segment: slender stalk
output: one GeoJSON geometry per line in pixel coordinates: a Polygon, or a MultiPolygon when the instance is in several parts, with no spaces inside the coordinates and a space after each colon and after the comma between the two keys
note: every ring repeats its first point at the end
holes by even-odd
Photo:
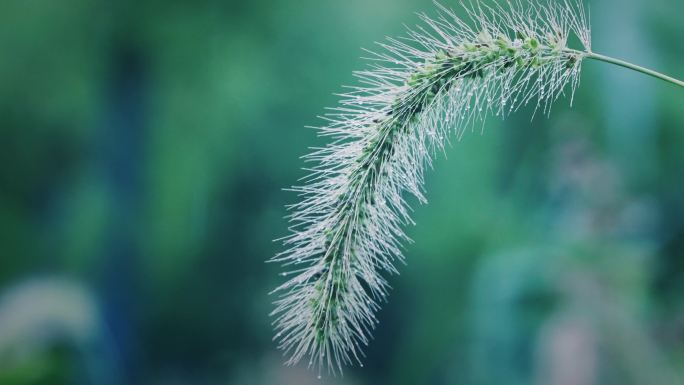
{"type": "Polygon", "coordinates": [[[622,60],[599,54],[593,52],[583,53],[584,57],[601,61],[613,64],[651,76],[668,82],[681,87],[684,87],[684,81],[677,79],[653,70],[630,63],[622,60]]]}

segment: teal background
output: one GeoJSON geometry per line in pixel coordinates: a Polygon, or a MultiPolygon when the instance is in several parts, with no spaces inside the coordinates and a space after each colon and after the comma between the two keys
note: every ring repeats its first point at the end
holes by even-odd
{"type": "MultiPolygon", "coordinates": [[[[483,133],[477,129],[439,155],[427,179],[428,206],[411,200],[417,225],[406,230],[415,243],[406,246],[407,265],[390,282],[393,286],[362,368],[348,368],[343,376],[318,378],[304,366],[286,367],[271,338],[271,290],[280,282],[279,267],[263,262],[282,249],[274,239],[287,234],[286,206],[297,198],[284,190],[303,176],[301,155],[322,142],[311,128],[326,106],[334,106],[342,84],[353,84],[352,71],[364,67],[361,48],[403,32],[403,24],[417,24],[416,11],[435,12],[430,1],[316,1],[312,0],[94,1],[4,0],[0,8],[0,384],[395,384],[535,384],[570,385],[613,384],[672,384],[684,382],[684,91],[666,83],[599,62],[586,62],[573,108],[562,98],[547,119],[524,109],[504,121],[489,118],[483,133]]],[[[684,78],[684,2],[672,0],[600,0],[590,4],[595,50],[684,78]]]]}

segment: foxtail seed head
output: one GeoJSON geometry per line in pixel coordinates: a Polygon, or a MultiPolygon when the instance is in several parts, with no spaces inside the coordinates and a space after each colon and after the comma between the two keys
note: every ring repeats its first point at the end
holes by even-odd
{"type": "Polygon", "coordinates": [[[285,265],[288,280],[273,291],[279,295],[273,315],[279,347],[289,355],[288,365],[307,357],[310,366],[341,372],[343,365],[362,362],[363,346],[367,345],[377,321],[375,314],[389,287],[382,273],[396,274],[395,261],[402,261],[401,244],[408,240],[401,227],[412,223],[403,195],[406,191],[426,203],[423,193],[423,173],[436,150],[441,150],[452,130],[458,138],[488,115],[505,116],[530,102],[547,114],[552,104],[568,88],[571,96],[578,85],[581,64],[585,53],[590,51],[590,33],[582,4],[566,2],[545,4],[515,0],[503,3],[479,2],[462,7],[467,17],[463,20],[453,11],[438,4],[439,12],[436,18],[420,15],[424,25],[409,30],[406,37],[379,43],[382,52],[372,53],[370,69],[355,73],[361,84],[343,95],[339,106],[324,117],[326,125],[318,129],[321,135],[330,137],[330,143],[308,155],[305,160],[315,163],[304,185],[291,188],[300,194],[300,202],[290,206],[291,234],[283,239],[287,249],[270,260],[285,265]],[[569,49],[569,36],[577,37],[583,51],[569,49]]]}

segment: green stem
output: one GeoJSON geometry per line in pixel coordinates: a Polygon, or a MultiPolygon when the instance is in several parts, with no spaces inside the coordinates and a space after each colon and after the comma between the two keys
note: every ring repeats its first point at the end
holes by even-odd
{"type": "Polygon", "coordinates": [[[627,68],[668,82],[681,87],[684,87],[684,81],[682,81],[650,69],[645,68],[628,62],[603,55],[591,52],[582,52],[584,57],[593,59],[613,64],[627,68]]]}

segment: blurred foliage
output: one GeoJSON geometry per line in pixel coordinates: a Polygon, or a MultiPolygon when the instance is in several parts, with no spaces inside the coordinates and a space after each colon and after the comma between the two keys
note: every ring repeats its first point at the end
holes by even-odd
{"type": "MultiPolygon", "coordinates": [[[[47,280],[55,276],[78,283],[96,300],[101,332],[87,340],[53,326],[56,321],[25,320],[36,328],[26,340],[0,343],[0,384],[481,384],[673,384],[684,378],[684,151],[684,95],[681,90],[624,70],[588,62],[573,108],[560,101],[548,119],[523,111],[503,122],[493,118],[438,157],[426,185],[430,205],[414,204],[417,226],[407,230],[415,242],[406,248],[408,265],[390,281],[394,287],[362,369],[350,368],[343,377],[318,380],[304,367],[286,368],[271,339],[269,290],[278,283],[277,267],[263,263],[281,248],[271,240],[286,234],[285,206],[297,197],[281,190],[302,176],[300,156],[323,141],[304,126],[318,123],[315,116],[337,101],[332,93],[353,82],[351,71],[364,65],[359,47],[373,48],[371,42],[402,33],[402,23],[415,24],[414,11],[433,10],[430,0],[326,1],[86,1],[5,0],[0,6],[0,102],[0,255],[0,316],[7,308],[9,292],[28,280],[47,280]]],[[[605,0],[591,5],[596,50],[684,77],[683,2],[671,0],[605,0]]],[[[41,306],[39,301],[27,300],[25,307],[41,306]]]]}

